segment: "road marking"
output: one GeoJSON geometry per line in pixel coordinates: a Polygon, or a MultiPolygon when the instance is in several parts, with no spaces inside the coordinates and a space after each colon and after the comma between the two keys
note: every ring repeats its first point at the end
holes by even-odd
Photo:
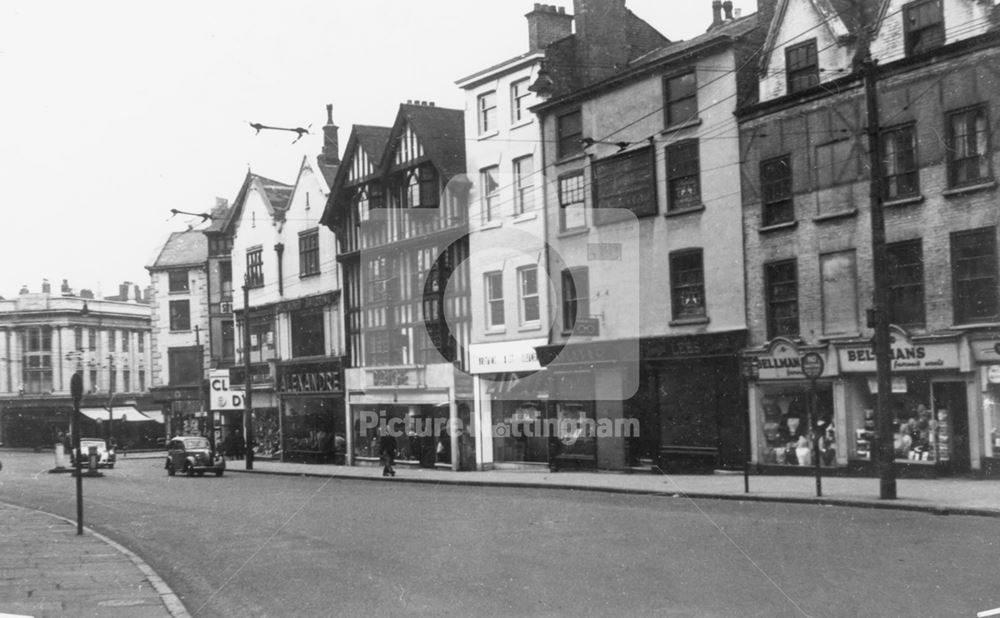
{"type": "Polygon", "coordinates": [[[1000,616],[1000,608],[994,608],[996,609],[986,610],[977,613],[977,618],[983,618],[993,616],[1000,616]]]}

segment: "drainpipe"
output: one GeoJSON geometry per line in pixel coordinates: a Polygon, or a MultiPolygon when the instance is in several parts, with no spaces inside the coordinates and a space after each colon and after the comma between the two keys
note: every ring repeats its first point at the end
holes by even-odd
{"type": "Polygon", "coordinates": [[[283,257],[284,247],[283,243],[278,243],[273,247],[277,255],[278,281],[278,286],[279,296],[283,296],[283,257]]]}

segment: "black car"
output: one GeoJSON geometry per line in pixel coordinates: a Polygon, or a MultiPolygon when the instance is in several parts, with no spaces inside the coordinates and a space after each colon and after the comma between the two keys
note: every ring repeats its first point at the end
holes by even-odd
{"type": "Polygon", "coordinates": [[[197,475],[202,476],[207,472],[211,472],[218,476],[222,476],[226,466],[225,460],[219,452],[215,451],[207,438],[198,436],[183,436],[170,439],[167,445],[167,454],[165,466],[168,475],[173,476],[179,471],[189,476],[197,475]]]}

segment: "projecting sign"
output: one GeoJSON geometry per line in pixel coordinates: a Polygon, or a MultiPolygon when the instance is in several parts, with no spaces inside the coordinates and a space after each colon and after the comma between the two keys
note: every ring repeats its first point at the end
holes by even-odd
{"type": "Polygon", "coordinates": [[[242,410],[244,407],[244,390],[230,390],[229,378],[229,370],[214,370],[209,372],[210,400],[210,406],[213,411],[242,410]]]}

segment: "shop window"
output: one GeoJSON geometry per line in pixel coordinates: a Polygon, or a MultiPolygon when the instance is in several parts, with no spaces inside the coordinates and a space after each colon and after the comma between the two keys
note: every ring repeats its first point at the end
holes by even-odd
{"type": "Polygon", "coordinates": [[[820,255],[822,304],[823,308],[823,334],[855,334],[858,330],[858,315],[856,258],[854,250],[820,255]]]}
{"type": "Polygon", "coordinates": [[[493,438],[494,462],[530,462],[543,463],[548,460],[548,446],[547,433],[551,428],[547,426],[544,412],[545,406],[539,401],[524,401],[505,398],[494,398],[492,403],[493,409],[492,415],[494,426],[502,426],[510,430],[493,438]]]}
{"type": "Polygon", "coordinates": [[[786,72],[788,93],[793,94],[815,86],[819,83],[819,67],[817,57],[816,38],[786,48],[786,72]]]}
{"type": "Polygon", "coordinates": [[[797,286],[797,265],[795,260],[788,260],[765,265],[765,291],[767,310],[767,330],[769,339],[779,336],[788,336],[793,337],[799,335],[799,326],[797,286]]]}
{"type": "Polygon", "coordinates": [[[292,357],[312,356],[322,356],[325,352],[324,312],[321,310],[298,311],[291,314],[292,357]]]}
{"type": "Polygon", "coordinates": [[[934,49],[943,45],[945,41],[944,21],[941,0],[924,0],[910,3],[903,7],[905,30],[905,52],[907,56],[914,56],[934,49]]]}
{"type": "Polygon", "coordinates": [[[586,226],[584,186],[584,179],[583,172],[581,171],[558,178],[559,201],[560,229],[565,230],[578,229],[586,226]]]}
{"type": "Polygon", "coordinates": [[[994,228],[975,230],[951,234],[951,247],[955,322],[959,324],[992,320],[997,317],[998,309],[996,232],[994,228]]]}
{"type": "Polygon", "coordinates": [[[948,174],[949,186],[955,187],[985,181],[991,177],[989,169],[989,141],[985,107],[979,106],[953,113],[949,116],[948,153],[948,174]]]}
{"type": "Polygon", "coordinates": [[[813,440],[818,437],[818,455],[821,466],[836,466],[836,434],[838,429],[833,422],[833,403],[832,390],[828,384],[818,383],[815,398],[810,406],[810,391],[807,386],[793,387],[761,386],[759,405],[759,416],[761,441],[758,446],[759,461],[766,465],[813,466],[815,452],[813,440]]]}
{"type": "Polygon", "coordinates": [[[346,439],[344,431],[344,420],[342,414],[337,414],[335,400],[324,398],[285,397],[281,429],[284,442],[283,449],[286,461],[316,461],[343,464],[346,451],[346,439]]]}
{"type": "Polygon", "coordinates": [[[921,239],[905,241],[886,245],[889,297],[889,319],[892,324],[921,327],[925,325],[924,275],[921,239]]]}
{"type": "Polygon", "coordinates": [[[795,219],[792,192],[792,174],[789,155],[762,161],[760,168],[760,175],[762,202],[763,206],[762,223],[764,227],[790,222],[795,219]]]}
{"type": "Polygon", "coordinates": [[[676,252],[670,256],[670,268],[672,307],[672,315],[674,320],[701,318],[706,316],[703,259],[703,254],[701,249],[676,252]]]}
{"type": "Polygon", "coordinates": [[[915,125],[909,125],[884,131],[882,135],[882,143],[884,166],[884,199],[891,200],[915,196],[919,194],[919,185],[915,139],[915,125]]]}
{"type": "Polygon", "coordinates": [[[675,211],[698,207],[701,203],[700,181],[699,145],[698,140],[686,140],[666,147],[668,198],[667,207],[669,211],[675,211]]]}
{"type": "Polygon", "coordinates": [[[577,110],[556,117],[557,143],[557,156],[561,159],[583,153],[584,149],[583,139],[582,116],[581,111],[577,110]]]}
{"type": "Polygon", "coordinates": [[[664,106],[666,126],[678,125],[695,120],[698,114],[697,103],[697,85],[694,71],[690,71],[685,74],[664,78],[664,106]]]}

